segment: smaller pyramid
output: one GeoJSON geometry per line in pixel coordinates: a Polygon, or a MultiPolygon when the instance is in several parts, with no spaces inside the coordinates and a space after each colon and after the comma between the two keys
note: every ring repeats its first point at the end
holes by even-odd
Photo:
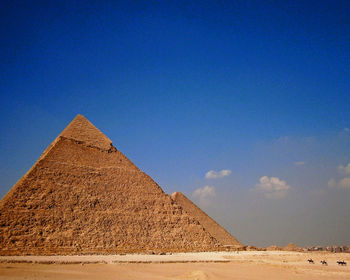
{"type": "Polygon", "coordinates": [[[296,252],[302,251],[302,249],[293,243],[290,243],[282,249],[285,251],[298,251],[296,252]]]}
{"type": "Polygon", "coordinates": [[[180,192],[174,192],[170,197],[178,204],[191,216],[200,222],[200,223],[205,229],[212,236],[223,246],[242,246],[242,244],[227,231],[217,223],[189,199],[185,195],[180,192]]]}

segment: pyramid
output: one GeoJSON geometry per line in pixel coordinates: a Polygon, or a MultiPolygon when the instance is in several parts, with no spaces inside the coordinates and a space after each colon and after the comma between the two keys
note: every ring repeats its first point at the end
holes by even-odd
{"type": "Polygon", "coordinates": [[[150,177],[138,169],[134,164],[112,145],[112,141],[94,126],[83,115],[78,115],[48,147],[33,166],[12,188],[0,202],[0,255],[42,255],[83,254],[130,253],[157,251],[165,252],[206,251],[216,250],[220,244],[197,219],[193,217],[160,188],[150,177]]]}
{"type": "Polygon", "coordinates": [[[284,247],[283,250],[286,251],[302,251],[302,249],[293,243],[290,243],[284,247]]]}
{"type": "Polygon", "coordinates": [[[176,192],[171,195],[171,198],[183,208],[189,215],[193,217],[200,222],[200,223],[210,234],[212,236],[221,244],[219,245],[228,246],[235,246],[239,247],[243,245],[235,239],[233,236],[217,223],[189,199],[185,195],[180,192],[176,192]]]}

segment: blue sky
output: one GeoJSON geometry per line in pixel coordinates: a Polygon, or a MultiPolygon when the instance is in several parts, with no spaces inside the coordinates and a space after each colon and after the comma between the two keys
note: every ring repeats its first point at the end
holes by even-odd
{"type": "Polygon", "coordinates": [[[0,196],[4,195],[30,167],[61,130],[79,113],[84,115],[110,138],[116,147],[159,183],[166,192],[182,191],[222,224],[244,243],[262,246],[295,242],[299,245],[350,244],[350,222],[348,218],[350,191],[346,178],[350,177],[346,168],[350,161],[350,82],[350,4],[346,1],[83,1],[2,1],[0,5],[0,96],[0,196]],[[205,178],[205,174],[210,171],[231,170],[230,174],[219,178],[205,178]]]}

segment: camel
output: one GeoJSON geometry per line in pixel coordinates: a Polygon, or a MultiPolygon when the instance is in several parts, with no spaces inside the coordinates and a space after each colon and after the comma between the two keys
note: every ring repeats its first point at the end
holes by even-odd
{"type": "Polygon", "coordinates": [[[347,264],[344,260],[342,261],[337,261],[338,265],[340,265],[344,266],[345,265],[346,267],[347,264]]]}

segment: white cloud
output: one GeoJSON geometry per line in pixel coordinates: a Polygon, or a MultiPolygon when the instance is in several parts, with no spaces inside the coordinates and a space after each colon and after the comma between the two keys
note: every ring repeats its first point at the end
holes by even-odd
{"type": "Polygon", "coordinates": [[[343,189],[349,189],[350,191],[350,178],[348,177],[345,178],[341,179],[338,182],[334,179],[333,178],[328,181],[328,185],[330,188],[334,188],[337,187],[343,189]]]}
{"type": "Polygon", "coordinates": [[[291,187],[285,182],[287,181],[282,180],[277,177],[273,177],[263,176],[259,179],[259,183],[255,186],[255,190],[259,191],[263,193],[265,197],[270,198],[282,198],[286,196],[288,191],[291,187]]]}
{"type": "Polygon", "coordinates": [[[303,165],[306,163],[303,161],[297,161],[299,162],[294,162],[294,165],[298,166],[303,165]]]}
{"type": "Polygon", "coordinates": [[[226,170],[217,171],[211,170],[206,173],[205,178],[210,179],[214,179],[221,178],[227,176],[229,176],[231,174],[231,170],[225,169],[226,170]]]}
{"type": "Polygon", "coordinates": [[[337,183],[335,179],[333,178],[331,178],[328,182],[328,187],[333,188],[337,186],[337,183]]]}
{"type": "Polygon", "coordinates": [[[346,166],[340,165],[338,167],[338,171],[341,173],[346,174],[350,174],[350,164],[349,162],[346,166]]]}
{"type": "Polygon", "coordinates": [[[345,178],[341,179],[338,183],[338,187],[344,189],[349,189],[350,191],[350,178],[345,178]]]}
{"type": "Polygon", "coordinates": [[[196,189],[193,193],[193,197],[198,198],[201,204],[206,205],[210,204],[212,199],[216,197],[216,195],[215,188],[210,186],[204,186],[206,187],[196,189]]]}

